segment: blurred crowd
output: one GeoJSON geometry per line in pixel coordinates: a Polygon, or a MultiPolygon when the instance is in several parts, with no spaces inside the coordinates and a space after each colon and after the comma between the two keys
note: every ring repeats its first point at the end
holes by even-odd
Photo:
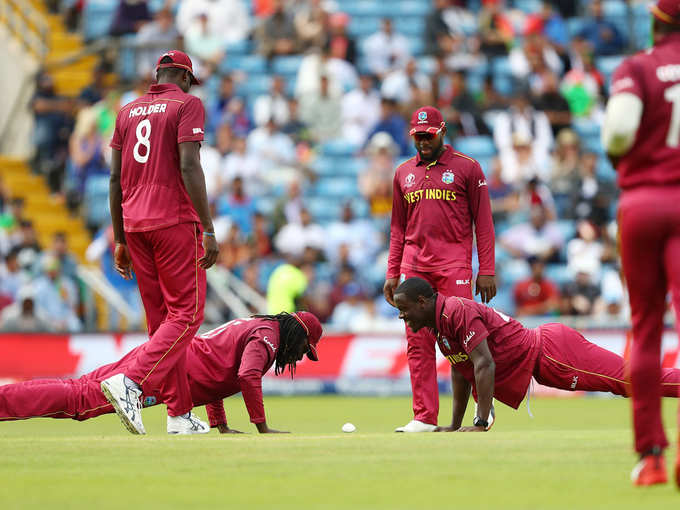
{"type": "MultiPolygon", "coordinates": [[[[33,106],[36,124],[34,170],[46,176],[52,193],[85,217],[97,240],[89,258],[108,265],[108,214],[97,204],[106,188],[111,136],[118,108],[144,93],[152,79],[155,62],[161,51],[178,46],[190,54],[204,83],[190,92],[202,98],[206,109],[206,140],[200,153],[221,250],[219,263],[264,295],[281,262],[298,271],[303,304],[326,322],[348,331],[391,320],[396,315],[380,294],[386,267],[394,169],[415,152],[407,131],[407,120],[415,108],[429,103],[443,110],[453,147],[478,159],[487,175],[497,235],[497,273],[501,290],[494,306],[519,315],[584,315],[619,316],[626,314],[616,246],[614,174],[599,146],[599,127],[614,62],[639,46],[626,26],[608,19],[604,10],[618,3],[630,16],[633,2],[470,0],[396,1],[371,33],[360,32],[361,2],[310,0],[186,0],[170,1],[118,0],[109,32],[113,49],[124,40],[125,58],[107,48],[88,86],[75,98],[60,97],[48,72],[39,76],[33,106]],[[400,5],[423,5],[422,15],[410,14],[418,34],[400,12],[400,5]],[[124,81],[119,68],[131,65],[135,79],[124,81]]],[[[23,220],[15,219],[1,241],[5,274],[31,272],[20,259],[31,239],[23,220]]],[[[53,4],[74,31],[82,30],[88,1],[54,0],[53,4]]],[[[44,275],[57,265],[57,247],[43,253],[37,245],[31,267],[40,266],[44,275]]],[[[68,283],[68,265],[61,261],[58,277],[42,284],[77,296],[77,286],[68,283]]],[[[137,307],[139,298],[111,273],[111,282],[137,307]]],[[[13,202],[3,207],[12,216],[13,202]]]]}

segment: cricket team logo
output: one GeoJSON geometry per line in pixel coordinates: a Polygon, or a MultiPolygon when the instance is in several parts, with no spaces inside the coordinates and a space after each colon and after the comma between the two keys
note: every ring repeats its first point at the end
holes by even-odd
{"type": "Polygon", "coordinates": [[[450,345],[446,337],[441,337],[441,339],[447,350],[450,350],[450,345]]]}
{"type": "Polygon", "coordinates": [[[412,187],[415,183],[415,175],[412,173],[410,173],[406,176],[405,181],[405,187],[410,188],[408,187],[412,187]]]}
{"type": "Polygon", "coordinates": [[[454,175],[449,169],[442,174],[442,181],[446,184],[452,184],[454,181],[454,175]]]}
{"type": "Polygon", "coordinates": [[[419,123],[423,123],[427,121],[427,112],[423,111],[422,111],[418,113],[418,119],[419,123]]]}

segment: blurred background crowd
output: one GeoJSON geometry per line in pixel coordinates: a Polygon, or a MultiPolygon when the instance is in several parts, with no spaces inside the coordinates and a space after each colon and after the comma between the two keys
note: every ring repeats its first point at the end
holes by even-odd
{"type": "MultiPolygon", "coordinates": [[[[303,294],[303,305],[330,325],[344,331],[376,329],[393,322],[396,312],[381,297],[387,260],[393,174],[398,164],[416,153],[406,129],[412,110],[429,103],[441,109],[448,126],[449,144],[479,161],[487,177],[495,222],[498,293],[492,306],[519,316],[572,315],[624,320],[627,313],[617,251],[615,174],[601,148],[598,133],[611,75],[625,55],[649,46],[650,24],[646,2],[615,0],[391,0],[53,0],[48,3],[70,29],[94,44],[103,40],[91,81],[75,98],[58,95],[50,72],[39,73],[32,105],[35,118],[33,171],[44,177],[54,198],[85,219],[94,239],[86,253],[133,309],[142,311],[135,282],[126,282],[112,271],[108,203],[109,143],[118,109],[143,94],[151,82],[157,56],[171,47],[185,50],[203,84],[190,92],[202,98],[206,111],[206,140],[200,153],[221,250],[218,264],[276,304],[303,294]]],[[[88,299],[62,234],[55,235],[52,246],[40,246],[18,200],[5,193],[0,182],[0,328],[78,331],[87,323],[83,305],[88,299]]],[[[206,308],[207,321],[221,322],[234,311],[206,308]]]]}

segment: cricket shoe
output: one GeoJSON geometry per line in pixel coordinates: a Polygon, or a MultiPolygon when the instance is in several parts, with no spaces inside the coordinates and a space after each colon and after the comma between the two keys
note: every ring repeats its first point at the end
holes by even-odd
{"type": "Polygon", "coordinates": [[[142,407],[140,399],[142,395],[142,391],[129,379],[127,385],[125,374],[117,374],[101,382],[100,386],[104,395],[114,408],[124,426],[133,434],[145,434],[145,430],[141,416],[142,407]]]}
{"type": "Polygon", "coordinates": [[[178,416],[167,416],[167,433],[175,435],[202,434],[206,434],[210,432],[210,428],[208,424],[199,419],[192,411],[184,415],[178,416]]]}
{"type": "Polygon", "coordinates": [[[436,429],[436,425],[425,423],[421,421],[416,420],[412,420],[404,426],[396,428],[394,432],[411,433],[428,432],[432,432],[436,429]]]}
{"type": "Polygon", "coordinates": [[[635,486],[648,486],[667,483],[667,476],[664,456],[660,451],[644,455],[634,468],[631,474],[631,480],[635,486]]]}

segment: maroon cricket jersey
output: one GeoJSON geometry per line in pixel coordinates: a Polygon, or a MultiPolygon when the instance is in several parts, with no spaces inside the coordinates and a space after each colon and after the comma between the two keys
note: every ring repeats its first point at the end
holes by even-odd
{"type": "Polygon", "coordinates": [[[476,395],[474,368],[469,355],[485,338],[495,363],[495,377],[494,398],[516,409],[524,398],[528,388],[540,349],[540,340],[537,331],[525,328],[517,321],[487,306],[465,298],[438,295],[436,302],[436,335],[439,348],[455,370],[459,371],[471,384],[476,395]]]}
{"type": "Polygon", "coordinates": [[[676,184],[680,183],[680,34],[670,34],[652,48],[627,58],[614,73],[612,81],[611,92],[612,96],[621,93],[631,93],[639,97],[644,106],[641,120],[633,146],[621,159],[617,167],[619,186],[624,190],[640,186],[676,184]]]}
{"type": "Polygon", "coordinates": [[[154,230],[186,222],[199,222],[198,216],[187,192],[181,176],[178,144],[184,142],[201,142],[204,136],[204,109],[200,99],[184,92],[175,84],[155,84],[150,87],[147,94],[124,106],[118,114],[112,140],[109,146],[121,152],[121,180],[124,229],[129,232],[154,230]]]}
{"type": "Polygon", "coordinates": [[[261,379],[274,362],[279,345],[279,327],[277,322],[265,319],[250,318],[233,320],[209,332],[194,338],[187,350],[187,370],[194,406],[205,405],[211,426],[227,423],[223,403],[224,398],[241,392],[252,423],[261,423],[265,421],[261,379]]]}
{"type": "Polygon", "coordinates": [[[424,272],[439,272],[447,269],[460,268],[471,269],[473,230],[473,222],[475,227],[479,257],[480,275],[493,275],[495,271],[494,232],[489,195],[485,177],[477,161],[453,150],[448,144],[438,160],[429,164],[422,161],[418,155],[398,166],[393,183],[393,203],[387,278],[396,278],[405,270],[424,272]]]}

